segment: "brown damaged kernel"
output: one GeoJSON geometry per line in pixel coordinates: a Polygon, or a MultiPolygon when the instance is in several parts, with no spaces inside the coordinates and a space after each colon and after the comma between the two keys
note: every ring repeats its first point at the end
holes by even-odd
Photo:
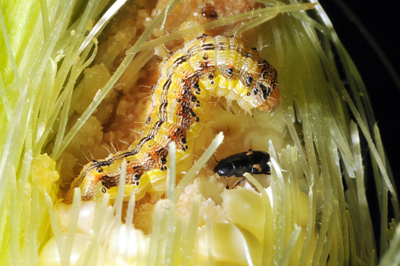
{"type": "Polygon", "coordinates": [[[208,3],[206,3],[202,8],[202,15],[208,19],[208,20],[212,20],[218,18],[218,14],[217,13],[215,10],[214,6],[208,3]]]}

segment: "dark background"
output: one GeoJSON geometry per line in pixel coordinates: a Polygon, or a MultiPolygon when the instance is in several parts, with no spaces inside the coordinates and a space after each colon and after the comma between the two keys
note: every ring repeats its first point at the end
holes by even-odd
{"type": "MultiPolygon", "coordinates": [[[[400,157],[400,126],[396,123],[400,121],[400,88],[398,88],[385,67],[380,60],[378,56],[357,27],[353,24],[338,5],[335,0],[320,0],[321,4],[330,18],[335,29],[340,39],[355,63],[363,79],[369,93],[383,141],[395,178],[400,171],[400,164],[396,159],[400,157]]],[[[346,4],[359,19],[389,59],[399,75],[400,69],[400,24],[398,18],[398,13],[400,5],[383,1],[368,5],[368,1],[353,0],[349,1],[344,1],[346,4]]]]}
{"type": "MultiPolygon", "coordinates": [[[[351,56],[361,75],[367,88],[370,97],[381,134],[383,143],[398,187],[400,187],[399,175],[400,171],[400,164],[397,160],[400,156],[400,136],[399,132],[400,128],[398,124],[400,120],[400,89],[395,83],[376,53],[360,31],[339,6],[335,0],[320,0],[321,4],[330,18],[335,29],[340,39],[351,56]]],[[[343,0],[350,9],[355,14],[389,59],[395,70],[399,75],[400,69],[400,24],[397,16],[400,5],[394,2],[376,1],[372,4],[368,4],[369,1],[353,0],[348,1],[343,0]]],[[[376,198],[376,191],[372,180],[367,181],[367,194],[369,202],[369,206],[374,226],[375,236],[378,244],[379,242],[379,216],[378,203],[376,198]]],[[[372,179],[371,173],[368,178],[372,179]]]]}

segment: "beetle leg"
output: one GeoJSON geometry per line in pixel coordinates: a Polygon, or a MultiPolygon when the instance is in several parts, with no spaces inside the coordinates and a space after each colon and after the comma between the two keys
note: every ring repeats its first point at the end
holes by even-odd
{"type": "Polygon", "coordinates": [[[236,183],[235,187],[236,187],[242,184],[246,179],[247,178],[243,178],[243,179],[236,183]]]}
{"type": "Polygon", "coordinates": [[[229,185],[227,180],[225,175],[224,178],[224,179],[226,183],[226,189],[229,189],[229,185]]]}
{"type": "Polygon", "coordinates": [[[219,163],[219,162],[216,158],[215,154],[213,154],[214,158],[217,163],[219,163]]]}

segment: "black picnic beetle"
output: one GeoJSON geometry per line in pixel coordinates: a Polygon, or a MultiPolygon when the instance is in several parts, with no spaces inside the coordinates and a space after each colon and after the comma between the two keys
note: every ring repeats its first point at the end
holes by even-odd
{"type": "Polygon", "coordinates": [[[233,176],[238,177],[243,177],[244,173],[259,174],[270,174],[270,168],[268,164],[270,157],[268,153],[261,151],[254,151],[250,149],[249,151],[235,154],[231,155],[224,159],[220,160],[214,169],[214,172],[218,173],[219,176],[229,177],[233,176]]]}

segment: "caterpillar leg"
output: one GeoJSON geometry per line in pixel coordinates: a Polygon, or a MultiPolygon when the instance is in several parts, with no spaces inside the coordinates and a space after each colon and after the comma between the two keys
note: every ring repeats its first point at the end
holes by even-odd
{"type": "Polygon", "coordinates": [[[233,115],[235,115],[235,113],[232,106],[232,101],[228,101],[230,100],[226,101],[228,102],[228,108],[233,115]]]}
{"type": "Polygon", "coordinates": [[[218,103],[223,110],[226,111],[227,111],[227,108],[219,99],[218,103]]]}
{"type": "Polygon", "coordinates": [[[149,178],[151,182],[151,186],[149,190],[150,191],[148,191],[152,198],[157,195],[161,192],[165,192],[166,191],[167,181],[166,183],[167,177],[167,171],[162,171],[158,169],[154,169],[148,172],[149,178]]]}
{"type": "Polygon", "coordinates": [[[252,110],[246,110],[247,113],[253,118],[254,118],[254,116],[251,111],[252,110]]]}
{"type": "Polygon", "coordinates": [[[229,111],[233,114],[235,114],[234,110],[233,112],[232,101],[230,100],[226,100],[226,107],[224,103],[222,103],[222,99],[223,99],[225,98],[220,98],[218,101],[218,103],[224,111],[230,110],[229,111]]]}

